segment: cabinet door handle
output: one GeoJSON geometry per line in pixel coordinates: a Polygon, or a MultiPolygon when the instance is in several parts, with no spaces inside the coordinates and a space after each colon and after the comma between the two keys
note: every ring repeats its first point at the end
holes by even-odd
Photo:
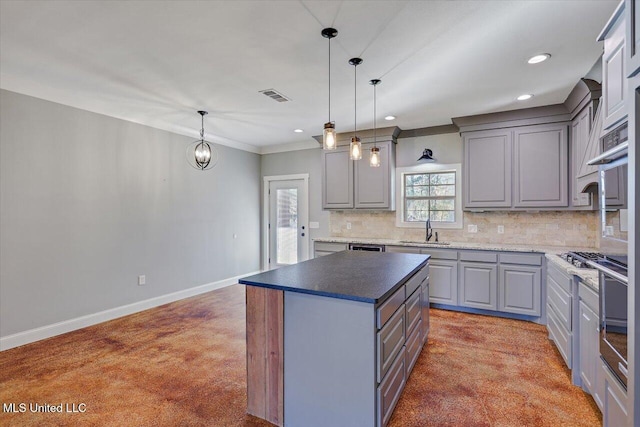
{"type": "Polygon", "coordinates": [[[590,321],[590,318],[585,314],[587,313],[582,313],[582,316],[588,321],[590,321]]]}
{"type": "Polygon", "coordinates": [[[623,366],[621,362],[619,362],[618,365],[618,367],[621,373],[626,377],[628,377],[628,372],[627,368],[623,366]]]}

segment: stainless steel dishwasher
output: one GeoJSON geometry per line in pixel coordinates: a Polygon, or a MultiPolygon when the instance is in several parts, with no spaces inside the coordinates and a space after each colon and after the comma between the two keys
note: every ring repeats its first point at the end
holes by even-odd
{"type": "Polygon", "coordinates": [[[352,243],[350,244],[349,245],[349,250],[359,251],[363,251],[384,252],[385,250],[385,246],[383,245],[367,244],[362,244],[352,243]]]}

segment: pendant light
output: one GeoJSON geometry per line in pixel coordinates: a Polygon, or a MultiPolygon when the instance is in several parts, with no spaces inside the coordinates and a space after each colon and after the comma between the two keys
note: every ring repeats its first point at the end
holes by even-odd
{"type": "Polygon", "coordinates": [[[363,61],[361,58],[353,58],[349,60],[349,64],[354,66],[354,135],[351,140],[350,147],[350,160],[360,160],[362,157],[362,148],[360,138],[358,138],[356,134],[357,128],[357,68],[363,61]]]}
{"type": "Polygon", "coordinates": [[[376,86],[382,81],[379,79],[374,79],[369,82],[373,87],[374,91],[374,145],[371,149],[370,154],[370,160],[369,165],[372,167],[380,167],[381,160],[380,155],[380,150],[377,146],[376,123],[376,86]]]}
{"type": "Polygon", "coordinates": [[[326,28],[321,31],[322,36],[329,40],[329,59],[328,63],[329,89],[329,94],[328,98],[329,102],[329,117],[328,122],[324,124],[323,137],[323,150],[333,150],[337,148],[336,138],[335,123],[331,121],[331,48],[331,39],[337,36],[338,32],[335,28],[326,28]]]}
{"type": "Polygon", "coordinates": [[[195,168],[201,170],[208,170],[213,168],[217,162],[218,159],[217,152],[213,146],[204,139],[204,117],[209,112],[200,110],[197,113],[201,115],[201,120],[200,139],[193,142],[187,148],[187,159],[190,165],[195,168]]]}

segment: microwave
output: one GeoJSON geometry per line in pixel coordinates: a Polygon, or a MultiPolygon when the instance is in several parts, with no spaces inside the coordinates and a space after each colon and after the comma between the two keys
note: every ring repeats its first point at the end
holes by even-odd
{"type": "Polygon", "coordinates": [[[622,256],[626,258],[628,251],[628,143],[627,123],[624,123],[601,137],[602,154],[587,163],[591,165],[598,165],[598,171],[599,183],[598,196],[600,215],[600,252],[607,256],[616,257],[622,256]]]}

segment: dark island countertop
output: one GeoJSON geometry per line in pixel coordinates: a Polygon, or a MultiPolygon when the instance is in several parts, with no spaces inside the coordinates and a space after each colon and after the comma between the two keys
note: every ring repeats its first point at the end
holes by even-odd
{"type": "Polygon", "coordinates": [[[380,252],[350,251],[344,251],[313,259],[240,279],[238,283],[248,285],[335,298],[352,300],[375,304],[382,302],[428,262],[430,255],[380,252]]]}

